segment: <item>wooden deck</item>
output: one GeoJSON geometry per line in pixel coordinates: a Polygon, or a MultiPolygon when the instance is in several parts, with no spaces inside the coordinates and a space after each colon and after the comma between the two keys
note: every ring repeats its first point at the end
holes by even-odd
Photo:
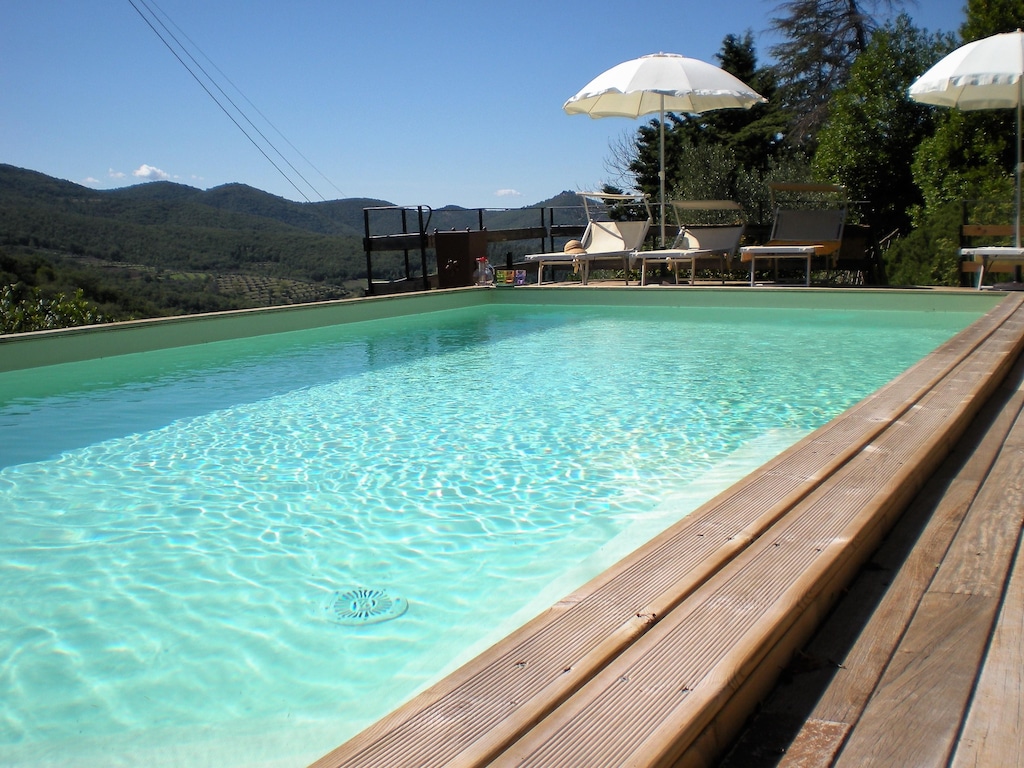
{"type": "Polygon", "coordinates": [[[707,504],[459,670],[317,762],[315,768],[350,766],[627,766],[716,765],[726,753],[728,765],[939,765],[955,754],[956,765],[1013,765],[1020,753],[1022,573],[1011,578],[1024,511],[1022,493],[1024,426],[1015,424],[1024,400],[1018,361],[1024,348],[1024,295],[1009,295],[997,308],[905,373],[707,504]],[[739,737],[749,715],[768,697],[759,714],[739,737]]]}
{"type": "Polygon", "coordinates": [[[784,672],[782,680],[722,764],[724,768],[764,766],[811,767],[868,765],[933,766],[1024,766],[1024,558],[1019,556],[1024,515],[1024,356],[971,424],[966,435],[924,488],[819,631],[784,672]]]}

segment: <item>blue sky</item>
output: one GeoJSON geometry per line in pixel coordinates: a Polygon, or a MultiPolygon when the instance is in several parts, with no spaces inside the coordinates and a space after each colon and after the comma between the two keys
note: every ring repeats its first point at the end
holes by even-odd
{"type": "MultiPolygon", "coordinates": [[[[144,0],[185,43],[182,33],[197,46],[191,52],[294,168],[289,167],[240,117],[236,117],[291,179],[290,183],[231,121],[152,31],[129,0],[0,0],[0,161],[104,190],[164,178],[203,189],[237,181],[293,200],[374,197],[400,204],[522,207],[566,190],[590,189],[609,179],[610,145],[634,134],[637,123],[620,117],[597,120],[562,113],[563,102],[599,73],[622,61],[652,52],[673,52],[713,62],[725,36],[753,31],[760,62],[765,63],[773,40],[767,30],[778,0],[654,1],[638,4],[606,0],[568,3],[525,0],[361,3],[327,0],[144,0]],[[645,18],[630,17],[630,8],[644,9],[645,18]]],[[[916,24],[933,31],[956,31],[963,19],[964,0],[921,0],[906,7],[916,24]]]]}

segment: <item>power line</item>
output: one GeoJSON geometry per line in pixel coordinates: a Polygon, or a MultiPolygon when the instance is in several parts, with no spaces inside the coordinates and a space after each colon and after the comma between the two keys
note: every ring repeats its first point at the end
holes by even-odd
{"type": "Polygon", "coordinates": [[[343,192],[308,158],[286,137],[283,133],[246,95],[188,35],[185,31],[178,26],[154,0],[149,0],[152,6],[156,7],[165,18],[241,97],[274,131],[297,155],[340,195],[344,196],[343,192]]]}
{"type": "Polygon", "coordinates": [[[153,23],[140,9],[133,0],[127,0],[168,49],[203,89],[253,145],[308,203],[309,198],[266,152],[246,130],[185,61],[178,52],[159,31],[153,23]]]}
{"type": "MultiPolygon", "coordinates": [[[[134,0],[128,0],[131,5],[161,41],[217,105],[265,158],[305,201],[310,202],[310,198],[306,194],[293,179],[267,152],[254,137],[239,121],[220,98],[208,87],[206,82],[197,74],[196,69],[204,75],[207,81],[220,93],[223,98],[263,141],[291,170],[303,182],[322,200],[326,199],[278,149],[224,90],[217,82],[195,58],[160,18],[145,0],[137,0],[151,16],[146,16],[134,0]],[[196,70],[184,60],[178,50],[190,59],[196,70]],[[154,24],[154,20],[163,29],[164,33],[154,24]]],[[[175,28],[180,29],[161,8],[150,0],[151,5],[158,8],[160,12],[175,28]]],[[[212,64],[211,60],[182,32],[183,36],[194,46],[204,58],[212,64]]],[[[238,93],[242,92],[232,83],[238,93]]],[[[312,163],[305,161],[316,170],[312,163]]],[[[280,131],[275,128],[278,133],[284,138],[280,131]]],[[[288,142],[294,150],[294,145],[288,142]]],[[[264,115],[263,118],[270,124],[264,115]]],[[[295,151],[301,156],[297,149],[295,151]]]]}
{"type": "MultiPolygon", "coordinates": [[[[196,59],[153,11],[150,5],[156,8],[189,42],[207,61],[213,64],[212,60],[203,52],[153,0],[149,0],[149,6],[145,0],[139,0],[147,9],[181,49],[231,105],[263,140],[313,192],[324,201],[324,197],[274,145],[196,59]]],[[[241,92],[235,85],[235,91],[241,92]]],[[[219,73],[220,69],[213,65],[219,73]]]]}

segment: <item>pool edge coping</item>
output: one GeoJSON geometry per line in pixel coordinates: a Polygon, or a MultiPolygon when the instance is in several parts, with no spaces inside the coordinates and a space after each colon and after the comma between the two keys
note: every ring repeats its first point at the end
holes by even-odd
{"type": "MultiPolygon", "coordinates": [[[[746,486],[757,484],[796,454],[816,442],[823,447],[822,436],[871,402],[880,392],[928,368],[938,352],[1002,312],[1024,312],[1020,307],[1024,297],[1002,297],[996,306],[941,347],[881,388],[780,454],[654,538],[463,665],[369,727],[311,764],[311,768],[332,768],[345,765],[371,765],[381,757],[379,753],[365,762],[375,744],[398,739],[399,727],[414,720],[435,724],[440,710],[452,712],[440,738],[457,728],[464,710],[472,709],[473,700],[457,690],[465,681],[487,669],[518,654],[530,636],[544,629],[614,579],[616,574],[631,567],[662,542],[704,522],[699,516],[746,486]],[[450,710],[456,701],[460,702],[456,710],[450,710]],[[424,714],[433,707],[433,716],[424,714]]],[[[884,422],[872,418],[856,444],[838,445],[833,453],[824,452],[826,468],[808,478],[809,482],[775,504],[780,509],[768,515],[756,530],[731,531],[732,545],[701,575],[668,602],[657,606],[644,604],[610,636],[589,653],[587,670],[569,663],[556,685],[561,692],[558,699],[532,705],[521,712],[516,726],[505,718],[470,747],[460,750],[453,764],[468,766],[486,765],[512,748],[524,734],[530,732],[637,641],[668,612],[739,555],[777,518],[816,490],[852,457],[871,445],[871,440],[894,424],[967,358],[1003,325],[1004,317],[994,329],[930,378],[884,422]]],[[[990,380],[979,385],[979,393],[989,391],[996,385],[990,380]]],[[[993,376],[1009,368],[1005,362],[989,373],[993,376]]],[[[1015,353],[1019,355],[1024,336],[1016,339],[1015,353]]],[[[448,759],[438,757],[437,765],[448,764],[448,759]]],[[[934,459],[941,447],[928,455],[934,459]]],[[[511,673],[506,662],[505,677],[511,673]]]]}
{"type": "Polygon", "coordinates": [[[979,307],[997,305],[1006,294],[993,291],[978,292],[953,289],[828,288],[816,289],[797,288],[689,287],[648,287],[604,286],[599,288],[550,286],[506,288],[463,288],[230,311],[135,320],[107,324],[0,335],[0,373],[115,356],[326,327],[343,324],[485,305],[634,306],[746,307],[763,308],[792,307],[811,309],[901,309],[891,305],[900,301],[916,305],[905,309],[925,311],[936,310],[936,301],[963,307],[943,310],[984,312],[979,307]],[[876,306],[863,306],[867,300],[876,306]]]}

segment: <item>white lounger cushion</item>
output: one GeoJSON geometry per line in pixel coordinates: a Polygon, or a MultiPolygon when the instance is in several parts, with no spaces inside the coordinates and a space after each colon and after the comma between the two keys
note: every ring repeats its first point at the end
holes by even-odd
{"type": "Polygon", "coordinates": [[[634,258],[641,260],[643,272],[641,282],[642,286],[646,284],[646,264],[651,263],[667,263],[677,270],[679,263],[689,262],[691,276],[690,283],[694,282],[695,265],[698,258],[716,255],[730,256],[735,253],[744,230],[744,224],[730,226],[697,226],[681,228],[671,248],[667,249],[638,252],[634,258]]]}
{"type": "Polygon", "coordinates": [[[625,260],[632,256],[641,246],[649,230],[650,221],[590,221],[581,240],[585,253],[575,254],[556,252],[541,254],[527,254],[524,259],[538,262],[538,284],[540,283],[544,265],[548,263],[570,264],[579,264],[583,266],[583,283],[587,282],[590,263],[604,259],[619,258],[625,260]]]}

